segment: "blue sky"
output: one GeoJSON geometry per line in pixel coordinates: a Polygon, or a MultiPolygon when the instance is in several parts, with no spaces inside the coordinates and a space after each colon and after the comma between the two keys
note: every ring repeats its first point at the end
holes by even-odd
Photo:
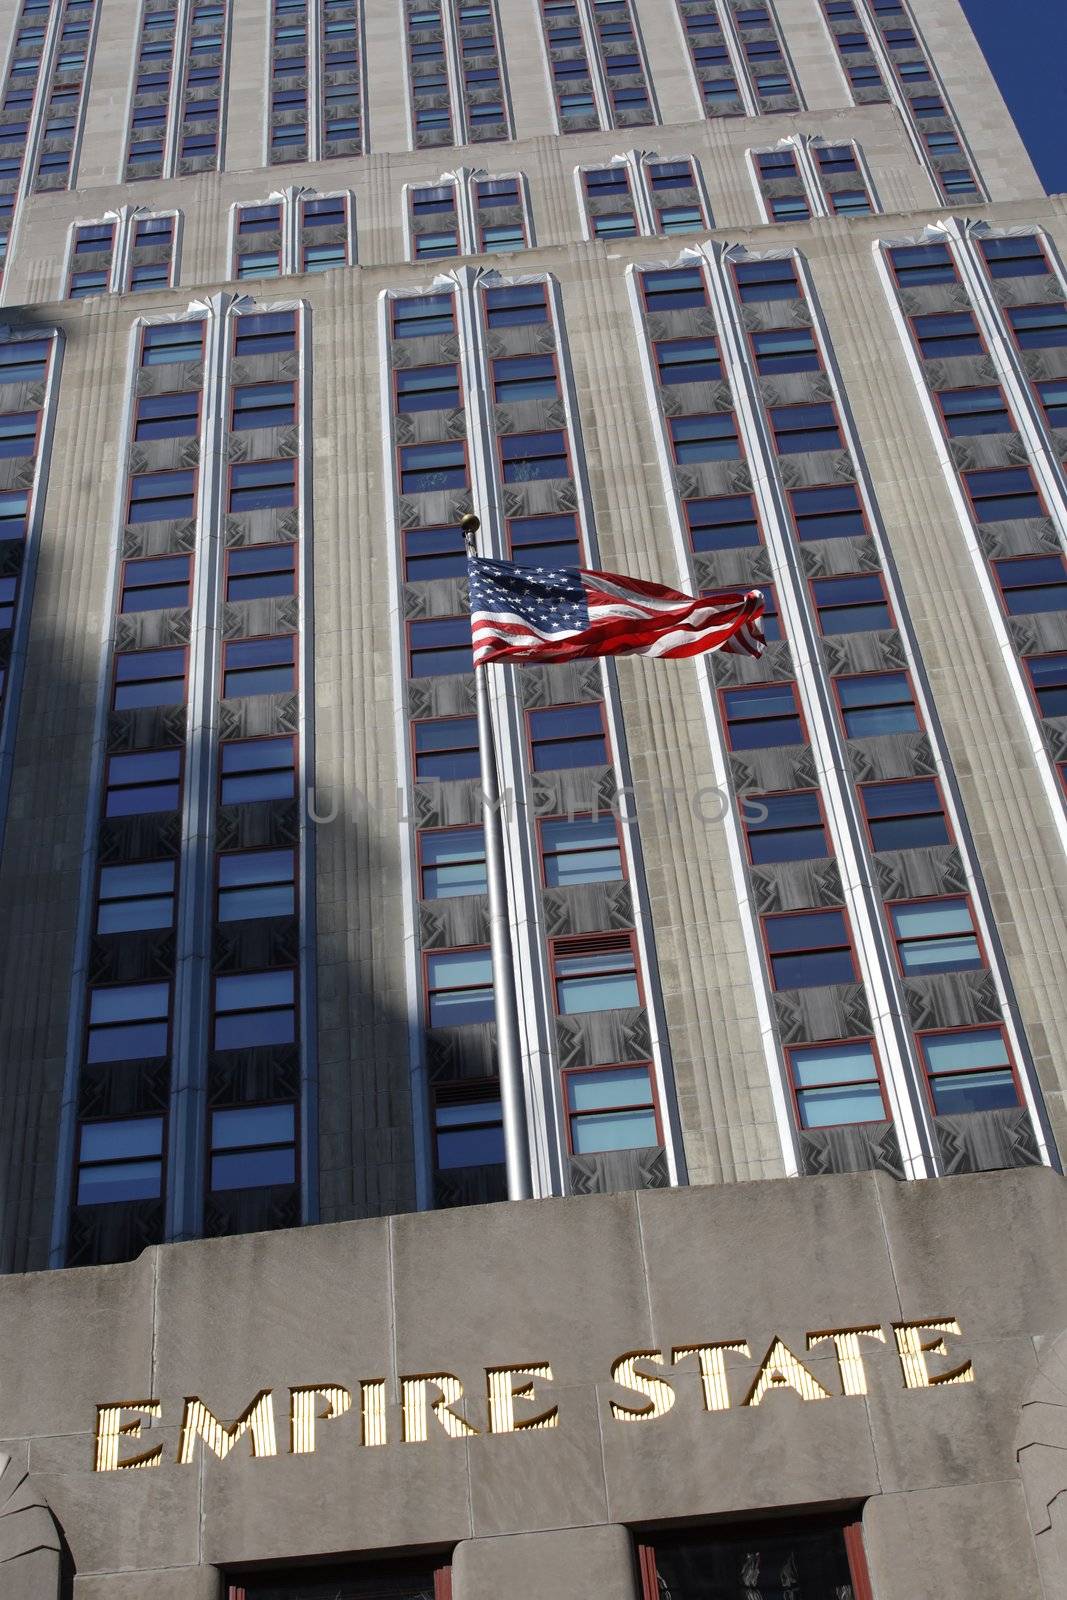
{"type": "Polygon", "coordinates": [[[962,0],[962,3],[1045,186],[1050,193],[1067,193],[1067,5],[1064,0],[962,0]]]}

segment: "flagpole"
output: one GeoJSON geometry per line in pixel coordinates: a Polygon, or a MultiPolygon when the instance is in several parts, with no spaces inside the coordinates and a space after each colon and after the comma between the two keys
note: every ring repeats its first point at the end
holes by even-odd
{"type": "MultiPolygon", "coordinates": [[[[512,1201],[532,1198],[531,1165],[519,1029],[516,982],[512,952],[499,781],[489,697],[486,664],[474,667],[475,677],[489,911],[489,925],[497,1041],[497,1054],[502,1108],[508,1199],[512,1201]]],[[[461,522],[469,556],[477,556],[476,535],[481,523],[477,516],[468,513],[461,522]]]]}

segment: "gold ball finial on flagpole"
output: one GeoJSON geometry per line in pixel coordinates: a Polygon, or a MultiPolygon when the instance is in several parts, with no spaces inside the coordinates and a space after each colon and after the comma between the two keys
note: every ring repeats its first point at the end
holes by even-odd
{"type": "Polygon", "coordinates": [[[473,513],[468,513],[461,518],[460,527],[464,537],[466,549],[469,557],[475,557],[477,553],[476,536],[481,525],[479,517],[473,513]]]}

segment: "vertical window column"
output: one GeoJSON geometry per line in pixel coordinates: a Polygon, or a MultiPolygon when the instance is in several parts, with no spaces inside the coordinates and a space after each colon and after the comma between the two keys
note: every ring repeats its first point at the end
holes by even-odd
{"type": "Polygon", "coordinates": [[[699,0],[678,0],[678,14],[702,100],[708,117],[768,114],[802,108],[800,93],[771,0],[752,5],[751,0],[718,0],[708,5],[699,0]]]}
{"type": "Polygon", "coordinates": [[[649,125],[659,121],[644,49],[631,0],[540,0],[543,33],[561,133],[649,125]]]}
{"type": "Polygon", "coordinates": [[[232,209],[232,275],[239,279],[267,278],[306,272],[317,272],[352,264],[355,259],[355,231],[352,196],[348,190],[328,195],[295,186],[274,194],[264,203],[236,204],[232,209]]]}
{"type": "Polygon", "coordinates": [[[76,148],[80,134],[98,13],[94,0],[63,0],[58,22],[58,34],[51,59],[43,124],[39,126],[34,176],[30,187],[34,193],[74,187],[76,180],[76,148]]]}
{"type": "Polygon", "coordinates": [[[82,889],[91,912],[81,931],[80,967],[85,983],[82,1005],[72,1007],[71,1066],[77,1127],[65,1131],[71,1171],[61,1175],[60,1207],[69,1192],[69,1214],[56,1216],[65,1265],[125,1260],[166,1237],[165,1194],[178,961],[175,941],[183,849],[183,798],[186,781],[189,660],[202,472],[203,384],[206,321],[197,319],[146,324],[137,330],[125,501],[117,538],[111,650],[99,713],[105,748],[99,779],[95,858],[82,889]]]}
{"type": "Polygon", "coordinates": [[[435,184],[426,186],[405,186],[405,221],[411,260],[434,259],[457,255],[507,252],[531,245],[534,241],[525,175],[519,173],[490,178],[482,169],[459,168],[456,172],[442,174],[435,184]]]}
{"type": "Polygon", "coordinates": [[[171,287],[177,276],[177,249],[180,214],[175,212],[152,215],[138,208],[124,207],[99,221],[76,224],[72,230],[66,279],[66,298],[82,298],[110,292],[121,293],[171,287]]]}
{"type": "Polygon", "coordinates": [[[61,358],[60,335],[50,330],[7,330],[8,337],[0,345],[0,598],[0,845],[2,841],[12,769],[16,722],[25,662],[41,517],[45,493],[61,358]]]}
{"type": "Polygon", "coordinates": [[[711,226],[711,215],[699,163],[692,156],[662,161],[650,152],[633,151],[613,159],[607,167],[575,169],[579,200],[587,238],[613,238],[660,234],[670,235],[701,231],[711,226]]]}
{"type": "Polygon", "coordinates": [[[14,37],[0,104],[0,276],[4,266],[19,197],[26,187],[28,175],[24,170],[27,152],[33,142],[31,134],[38,121],[37,112],[47,93],[47,75],[42,73],[51,34],[57,24],[60,10],[59,0],[23,0],[14,27],[14,37]]]}
{"type": "Polygon", "coordinates": [[[767,222],[802,222],[813,216],[838,215],[866,215],[878,210],[873,185],[859,146],[854,141],[835,143],[808,135],[794,135],[780,141],[773,149],[749,151],[760,199],[767,222]]]}
{"type": "Polygon", "coordinates": [[[179,8],[178,0],[145,0],[141,16],[126,155],[125,176],[127,181],[143,177],[160,177],[164,171],[168,119],[173,86],[179,8]]]}

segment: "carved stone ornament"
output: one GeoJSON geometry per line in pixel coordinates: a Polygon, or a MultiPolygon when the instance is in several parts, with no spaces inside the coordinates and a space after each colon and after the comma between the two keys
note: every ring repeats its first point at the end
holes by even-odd
{"type": "Polygon", "coordinates": [[[29,1474],[8,1454],[0,1451],[0,1592],[6,1600],[57,1600],[61,1573],[61,1542],[58,1528],[46,1502],[33,1486],[29,1474]]]}

